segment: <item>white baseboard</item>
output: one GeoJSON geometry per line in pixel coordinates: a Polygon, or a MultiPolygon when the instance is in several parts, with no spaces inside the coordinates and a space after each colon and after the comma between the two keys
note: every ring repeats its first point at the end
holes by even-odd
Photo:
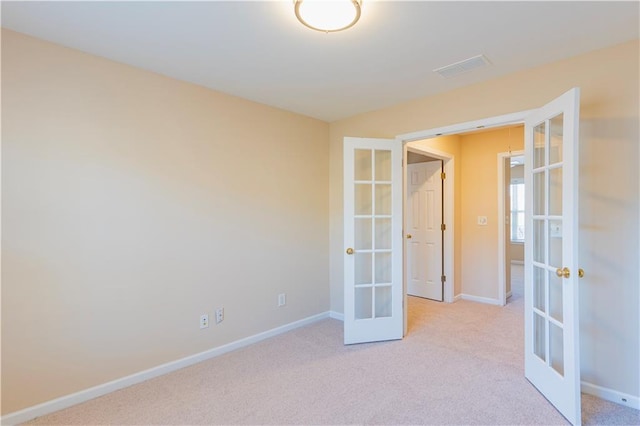
{"type": "Polygon", "coordinates": [[[581,384],[581,391],[586,394],[592,395],[600,398],[609,401],[625,406],[640,410],[640,397],[630,395],[607,388],[606,388],[583,381],[581,384]]]}
{"type": "Polygon", "coordinates": [[[333,311],[330,311],[329,313],[329,317],[340,321],[344,321],[344,314],[342,313],[337,312],[333,311]]]}
{"type": "Polygon", "coordinates": [[[324,312],[251,336],[186,357],[173,361],[109,382],[49,401],[8,414],[0,418],[0,425],[16,425],[36,418],[95,398],[183,368],[224,354],[250,345],[275,336],[329,317],[330,312],[324,312]]]}
{"type": "Polygon", "coordinates": [[[483,297],[464,294],[460,294],[461,299],[476,302],[494,305],[502,306],[502,303],[497,299],[483,297]]]}
{"type": "Polygon", "coordinates": [[[455,303],[456,302],[462,299],[462,294],[457,294],[459,295],[454,296],[453,302],[455,303]]]}
{"type": "Polygon", "coordinates": [[[510,298],[512,295],[512,291],[509,291],[508,293],[507,291],[506,298],[510,298]]]}
{"type": "Polygon", "coordinates": [[[511,260],[511,264],[522,265],[524,265],[524,261],[518,260],[511,260]]]}

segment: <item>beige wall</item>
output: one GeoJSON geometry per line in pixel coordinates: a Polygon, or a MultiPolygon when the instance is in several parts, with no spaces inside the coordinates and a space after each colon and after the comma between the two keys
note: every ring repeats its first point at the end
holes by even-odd
{"type": "Polygon", "coordinates": [[[2,44],[2,414],[9,413],[329,310],[328,270],[328,124],[219,93],[3,30],[2,44]],[[199,330],[199,316],[221,306],[225,308],[225,322],[199,330]],[[287,292],[287,307],[277,308],[277,294],[287,292]]]}
{"type": "Polygon", "coordinates": [[[511,261],[516,261],[523,262],[524,260],[524,244],[522,243],[515,243],[511,242],[509,245],[510,249],[510,257],[511,261]]]}
{"type": "Polygon", "coordinates": [[[461,137],[461,160],[459,164],[461,171],[461,239],[462,249],[460,261],[462,265],[462,294],[498,300],[498,222],[499,218],[498,203],[498,153],[521,150],[524,146],[523,126],[465,135],[461,137]],[[487,216],[487,225],[478,225],[478,216],[487,216]]]}
{"type": "Polygon", "coordinates": [[[332,123],[330,127],[330,218],[331,310],[342,312],[343,225],[342,220],[342,141],[344,136],[375,137],[387,138],[402,134],[539,107],[573,87],[581,87],[580,186],[580,259],[588,275],[581,281],[580,294],[582,380],[634,396],[640,396],[640,323],[638,315],[639,285],[638,255],[639,181],[637,162],[639,158],[639,44],[637,40],[475,85],[417,100],[332,123]]]}

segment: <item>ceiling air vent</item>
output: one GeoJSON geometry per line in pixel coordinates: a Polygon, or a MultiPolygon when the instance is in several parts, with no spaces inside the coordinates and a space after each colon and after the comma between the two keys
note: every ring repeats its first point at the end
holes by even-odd
{"type": "Polygon", "coordinates": [[[444,78],[450,78],[455,76],[490,64],[489,60],[483,55],[478,55],[456,63],[454,63],[434,70],[432,71],[438,74],[444,78]]]}

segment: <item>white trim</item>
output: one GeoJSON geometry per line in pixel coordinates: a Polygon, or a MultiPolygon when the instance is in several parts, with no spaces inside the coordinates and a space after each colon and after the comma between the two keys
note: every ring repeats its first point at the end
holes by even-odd
{"type": "Polygon", "coordinates": [[[506,268],[505,225],[505,206],[506,202],[505,197],[505,182],[506,178],[504,170],[506,159],[511,157],[509,152],[497,153],[498,169],[498,176],[497,180],[498,190],[498,298],[501,306],[506,305],[506,300],[508,296],[505,294],[506,290],[506,268]]]}
{"type": "Polygon", "coordinates": [[[517,151],[497,153],[498,169],[498,248],[498,298],[502,306],[506,305],[506,300],[509,296],[506,293],[506,249],[506,236],[505,234],[506,220],[505,214],[506,210],[506,200],[505,196],[506,178],[504,171],[505,165],[505,161],[513,156],[519,156],[524,155],[524,150],[517,151]]]}
{"type": "Polygon", "coordinates": [[[192,355],[173,361],[118,379],[30,407],[2,416],[0,423],[4,425],[13,425],[25,422],[104,395],[186,367],[253,344],[300,327],[305,326],[330,317],[330,312],[324,312],[279,327],[192,355]]]}
{"type": "Polygon", "coordinates": [[[332,311],[329,312],[329,317],[340,321],[344,321],[344,315],[345,314],[333,311],[332,311]]]}
{"type": "Polygon", "coordinates": [[[447,126],[404,134],[395,137],[404,142],[408,142],[436,137],[446,135],[456,134],[473,130],[485,129],[513,124],[522,123],[527,116],[528,116],[537,109],[532,109],[499,116],[489,117],[477,120],[460,123],[447,126]]]}
{"type": "Polygon", "coordinates": [[[640,410],[640,397],[634,396],[593,384],[588,382],[582,381],[581,384],[581,392],[598,397],[605,400],[638,410],[640,410]]]}
{"type": "Polygon", "coordinates": [[[402,284],[403,288],[402,296],[403,308],[403,338],[407,336],[408,332],[408,315],[409,307],[408,300],[407,267],[408,263],[407,258],[407,244],[404,244],[407,228],[407,191],[408,185],[407,181],[408,165],[408,151],[404,141],[398,140],[402,147],[402,191],[403,195],[402,204],[402,235],[403,239],[402,254],[402,258],[403,280],[402,284]]]}
{"type": "Polygon", "coordinates": [[[455,295],[453,299],[453,302],[456,302],[462,299],[462,294],[457,294],[459,295],[455,295]]]}
{"type": "Polygon", "coordinates": [[[511,297],[512,297],[512,291],[510,291],[506,293],[506,297],[507,299],[511,297]]]}
{"type": "MultiPolygon", "coordinates": [[[[453,158],[453,155],[444,151],[429,147],[425,147],[407,146],[407,151],[422,155],[426,155],[437,159],[446,161],[453,158]]],[[[410,142],[402,141],[405,146],[410,142]]]]}
{"type": "Polygon", "coordinates": [[[524,261],[520,260],[511,260],[511,264],[514,265],[524,265],[524,261]]]}
{"type": "Polygon", "coordinates": [[[493,305],[502,306],[502,304],[500,300],[495,298],[490,298],[484,297],[465,294],[460,294],[461,299],[475,302],[493,305]]]}

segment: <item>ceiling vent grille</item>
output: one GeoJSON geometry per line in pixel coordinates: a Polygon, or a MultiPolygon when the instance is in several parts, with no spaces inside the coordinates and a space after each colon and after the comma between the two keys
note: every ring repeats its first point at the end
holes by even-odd
{"type": "Polygon", "coordinates": [[[455,63],[439,68],[432,70],[444,78],[450,78],[460,74],[468,72],[472,70],[486,66],[491,64],[487,58],[483,55],[478,55],[459,62],[455,63]]]}

